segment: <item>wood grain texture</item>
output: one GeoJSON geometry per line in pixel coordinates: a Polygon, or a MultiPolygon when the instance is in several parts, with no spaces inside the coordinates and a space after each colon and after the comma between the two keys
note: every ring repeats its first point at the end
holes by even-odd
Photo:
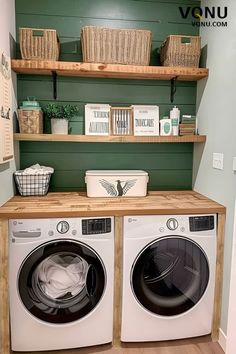
{"type": "Polygon", "coordinates": [[[10,345],[9,340],[10,342],[9,325],[9,309],[8,276],[8,221],[4,219],[5,220],[0,220],[0,354],[10,354],[10,345]]]}
{"type": "Polygon", "coordinates": [[[173,214],[192,214],[215,213],[225,213],[225,207],[202,195],[193,191],[157,192],[150,192],[146,197],[92,198],[88,198],[85,193],[72,192],[70,193],[51,193],[42,197],[26,197],[16,196],[11,199],[5,205],[0,208],[0,218],[36,218],[90,216],[103,216],[107,215],[116,216],[130,215],[173,214]]]}
{"type": "Polygon", "coordinates": [[[223,272],[223,268],[224,246],[225,223],[225,214],[219,214],[218,217],[218,221],[217,244],[216,267],[215,282],[215,286],[214,307],[214,311],[212,327],[212,340],[216,342],[219,338],[220,319],[221,311],[222,292],[223,272]]]}
{"type": "Polygon", "coordinates": [[[121,310],[122,288],[122,260],[123,254],[122,250],[123,240],[123,217],[116,217],[115,220],[115,277],[114,286],[115,284],[114,291],[114,315],[113,340],[113,344],[116,348],[120,346],[120,341],[121,319],[121,310]]]}
{"type": "MultiPolygon", "coordinates": [[[[183,340],[179,340],[164,342],[138,343],[128,344],[122,344],[121,347],[116,347],[109,345],[104,345],[86,348],[68,350],[44,352],[46,354],[225,354],[221,348],[218,343],[213,343],[208,335],[203,337],[193,338],[183,340]]],[[[21,354],[41,354],[41,352],[21,352],[21,354]]]]}
{"type": "Polygon", "coordinates": [[[105,136],[75,135],[71,135],[41,134],[26,134],[14,133],[14,140],[19,141],[36,141],[74,142],[79,142],[102,143],[106,142],[111,143],[184,143],[191,142],[202,143],[206,141],[206,135],[197,135],[175,136],[121,136],[117,135],[105,136]]]}
{"type": "Polygon", "coordinates": [[[19,74],[40,75],[51,75],[55,72],[60,76],[71,76],[88,77],[111,78],[141,79],[162,80],[170,80],[174,78],[181,81],[195,81],[207,77],[209,73],[208,69],[202,68],[178,67],[148,66],[122,65],[118,64],[87,63],[75,62],[66,62],[46,60],[12,60],[11,63],[12,70],[19,74]]]}

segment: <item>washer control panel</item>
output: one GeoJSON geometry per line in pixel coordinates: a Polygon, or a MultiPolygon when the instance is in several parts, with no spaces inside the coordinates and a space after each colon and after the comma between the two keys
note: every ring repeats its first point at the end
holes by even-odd
{"type": "Polygon", "coordinates": [[[178,225],[178,221],[174,218],[171,218],[167,220],[166,225],[169,230],[175,230],[177,229],[179,224],[178,225]]]}
{"type": "Polygon", "coordinates": [[[110,233],[111,231],[111,218],[100,218],[98,219],[83,219],[82,222],[82,234],[84,235],[99,234],[110,233]]]}
{"type": "Polygon", "coordinates": [[[61,234],[64,234],[68,232],[70,228],[69,223],[66,221],[63,220],[59,222],[56,227],[58,232],[61,234]]]}
{"type": "Polygon", "coordinates": [[[209,215],[205,216],[199,216],[189,217],[189,227],[191,232],[195,232],[204,231],[213,230],[215,226],[214,223],[214,216],[212,215],[209,215]]]}

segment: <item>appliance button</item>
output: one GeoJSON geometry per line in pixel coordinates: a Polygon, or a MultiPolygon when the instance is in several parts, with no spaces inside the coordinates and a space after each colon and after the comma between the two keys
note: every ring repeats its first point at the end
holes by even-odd
{"type": "Polygon", "coordinates": [[[77,230],[72,230],[72,235],[76,235],[77,234],[77,230]]]}
{"type": "Polygon", "coordinates": [[[57,225],[57,231],[62,234],[63,234],[67,233],[69,229],[69,225],[67,221],[60,221],[57,225]]]}
{"type": "Polygon", "coordinates": [[[176,230],[178,227],[178,221],[176,220],[177,219],[171,218],[167,220],[166,224],[169,230],[176,230]]]}
{"type": "Polygon", "coordinates": [[[164,232],[164,227],[160,227],[159,230],[160,232],[164,232]]]}
{"type": "Polygon", "coordinates": [[[54,233],[51,229],[48,233],[49,236],[53,236],[54,234],[54,233]]]}
{"type": "Polygon", "coordinates": [[[182,233],[183,232],[185,231],[185,227],[181,227],[180,229],[182,233]]]}

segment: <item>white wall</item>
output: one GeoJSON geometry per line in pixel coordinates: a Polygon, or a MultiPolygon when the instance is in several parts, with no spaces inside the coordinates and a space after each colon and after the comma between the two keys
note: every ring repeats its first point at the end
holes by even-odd
{"type": "Polygon", "coordinates": [[[229,306],[228,319],[227,338],[226,349],[226,353],[229,354],[233,354],[235,353],[236,343],[236,337],[235,333],[236,323],[236,300],[235,302],[236,296],[236,215],[235,213],[234,222],[233,244],[232,262],[231,265],[231,271],[230,292],[229,306]]]}
{"type": "MultiPolygon", "coordinates": [[[[10,55],[10,42],[9,40],[10,34],[15,38],[15,0],[0,0],[0,49],[4,51],[8,55],[10,55]]],[[[14,190],[14,186],[12,174],[16,169],[16,161],[11,161],[13,162],[2,164],[0,166],[0,205],[6,202],[9,198],[13,196],[14,190]]],[[[13,90],[12,101],[12,113],[16,107],[16,75],[12,72],[13,85],[12,92],[13,90]]],[[[15,156],[18,157],[18,147],[16,144],[15,149],[15,156]]]]}
{"type": "Polygon", "coordinates": [[[227,322],[229,290],[233,230],[234,210],[234,206],[236,191],[236,173],[232,170],[233,156],[236,156],[236,91],[235,87],[236,81],[236,0],[202,0],[202,6],[228,6],[228,27],[208,28],[210,27],[201,28],[202,46],[207,45],[207,66],[210,71],[208,80],[201,80],[198,84],[197,102],[199,122],[199,133],[208,135],[204,150],[202,146],[195,146],[194,159],[194,183],[193,188],[197,191],[213,199],[227,207],[227,212],[225,242],[225,251],[221,324],[221,328],[226,335],[227,331],[227,322]],[[223,170],[212,169],[212,156],[213,152],[220,152],[224,154],[224,166],[223,170]]]}

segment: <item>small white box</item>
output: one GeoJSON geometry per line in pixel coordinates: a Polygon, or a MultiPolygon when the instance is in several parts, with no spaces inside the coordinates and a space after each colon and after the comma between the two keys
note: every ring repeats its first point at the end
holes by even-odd
{"type": "Polygon", "coordinates": [[[85,135],[109,135],[109,119],[110,105],[108,104],[86,104],[85,107],[85,135]]]}
{"type": "Polygon", "coordinates": [[[85,182],[87,186],[87,197],[125,197],[146,196],[147,192],[147,185],[149,178],[147,172],[140,170],[90,170],[86,171],[85,182]]]}
{"type": "Polygon", "coordinates": [[[159,134],[159,107],[155,105],[133,105],[134,127],[134,135],[137,136],[158,136],[159,134]]]}

